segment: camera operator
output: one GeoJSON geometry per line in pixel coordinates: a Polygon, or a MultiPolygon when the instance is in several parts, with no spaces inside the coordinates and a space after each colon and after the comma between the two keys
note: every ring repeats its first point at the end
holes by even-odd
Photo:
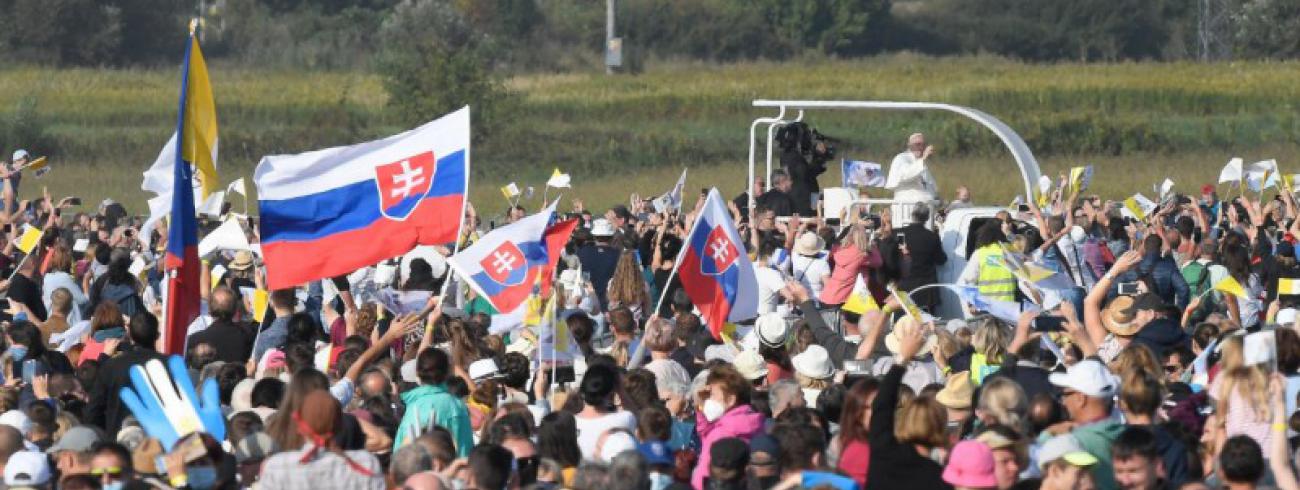
{"type": "Polygon", "coordinates": [[[801,122],[794,122],[784,127],[778,135],[777,139],[782,148],[781,165],[790,178],[791,186],[789,193],[794,205],[793,212],[805,217],[817,214],[813,208],[812,195],[821,192],[816,178],[826,171],[826,162],[834,157],[835,150],[829,143],[829,139],[801,122]]]}
{"type": "Polygon", "coordinates": [[[927,160],[934,152],[934,147],[926,144],[925,136],[921,133],[915,133],[909,136],[907,150],[897,155],[891,163],[885,187],[894,191],[892,214],[898,225],[907,225],[912,217],[912,209],[918,205],[927,205],[937,198],[938,192],[936,182],[927,167],[927,160]]]}

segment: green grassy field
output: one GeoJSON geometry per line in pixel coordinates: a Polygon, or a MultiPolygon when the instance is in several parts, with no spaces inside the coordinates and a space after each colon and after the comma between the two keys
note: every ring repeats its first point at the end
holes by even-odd
{"type": "MultiPolygon", "coordinates": [[[[634,191],[646,196],[666,191],[683,167],[690,167],[689,189],[715,185],[732,195],[742,189],[749,122],[772,112],[750,107],[756,98],[940,101],[975,107],[1001,118],[1024,136],[1049,175],[1077,164],[1097,164],[1096,192],[1117,197],[1145,190],[1168,175],[1188,193],[1213,178],[1231,155],[1251,161],[1276,157],[1286,172],[1299,172],[1300,129],[1295,112],[1300,105],[1300,63],[1289,63],[1030,65],[994,58],[934,58],[900,55],[859,60],[722,65],[678,64],[651,67],[640,75],[608,77],[596,74],[529,75],[509,80],[508,87],[522,96],[517,114],[474,150],[472,198],[484,216],[499,211],[504,203],[497,188],[511,181],[540,188],[554,166],[572,173],[575,188],[569,191],[596,208],[623,201],[634,191]]],[[[49,185],[56,195],[77,194],[92,202],[110,196],[143,210],[139,173],[152,162],[174,125],[178,78],[174,70],[61,70],[17,68],[0,72],[0,111],[31,103],[56,170],[45,179],[24,181],[24,195],[39,193],[39,184],[49,185]]],[[[224,180],[250,175],[260,156],[351,143],[403,130],[385,112],[386,97],[377,77],[356,73],[229,70],[214,62],[211,70],[221,129],[221,166],[224,180]]],[[[907,133],[924,130],[939,150],[935,173],[946,193],[961,183],[972,187],[979,202],[1004,203],[1022,191],[1013,162],[990,133],[956,115],[827,111],[807,114],[806,120],[839,141],[841,156],[885,162],[902,148],[907,133]]],[[[28,143],[0,140],[5,152],[28,143]]],[[[834,171],[823,179],[824,186],[839,183],[834,171]]]]}

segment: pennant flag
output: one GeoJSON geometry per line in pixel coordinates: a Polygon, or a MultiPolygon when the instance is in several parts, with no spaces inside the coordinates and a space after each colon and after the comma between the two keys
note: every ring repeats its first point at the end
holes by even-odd
{"type": "Polygon", "coordinates": [[[1248,297],[1246,292],[1240,283],[1231,276],[1229,274],[1213,286],[1213,290],[1232,295],[1242,299],[1247,299],[1248,297]]]}
{"type": "Polygon", "coordinates": [[[878,310],[880,308],[866,287],[866,286],[860,275],[857,279],[853,290],[846,301],[841,308],[844,311],[860,315],[866,312],[878,310]]]}
{"type": "Polygon", "coordinates": [[[565,322],[557,320],[555,313],[557,306],[556,298],[552,296],[542,307],[542,314],[539,326],[538,351],[538,360],[547,359],[560,364],[568,364],[572,363],[577,348],[568,330],[565,322]]]}
{"type": "Polygon", "coordinates": [[[512,200],[516,197],[520,196],[521,192],[516,183],[512,182],[507,185],[502,187],[501,190],[502,193],[508,201],[512,200]]]}
{"type": "Polygon", "coordinates": [[[488,301],[499,313],[513,311],[526,301],[539,281],[539,277],[549,266],[548,252],[544,235],[556,204],[552,203],[547,208],[540,212],[489,232],[472,245],[449,258],[447,263],[481,296],[488,301]]]}
{"type": "Polygon", "coordinates": [[[920,309],[905,291],[901,291],[896,288],[896,285],[891,283],[888,287],[890,293],[901,306],[904,312],[910,316],[915,321],[919,324],[923,321],[923,315],[920,309]]]}
{"type": "Polygon", "coordinates": [[[1257,162],[1250,164],[1246,169],[1245,178],[1247,186],[1254,192],[1261,192],[1267,188],[1277,186],[1280,182],[1276,161],[1271,159],[1257,162]]]}
{"type": "Polygon", "coordinates": [[[214,290],[221,285],[221,281],[228,269],[219,263],[211,269],[210,275],[211,283],[210,290],[214,290]]]}
{"type": "Polygon", "coordinates": [[[1279,278],[1278,280],[1277,295],[1300,295],[1300,279],[1288,278],[1279,278]]]}
{"type": "Polygon", "coordinates": [[[252,300],[252,312],[253,320],[260,325],[262,323],[269,305],[269,295],[267,291],[261,289],[257,289],[253,291],[252,300]]]}
{"type": "Polygon", "coordinates": [[[237,218],[231,217],[207,235],[198,243],[198,257],[206,257],[213,252],[219,250],[246,251],[254,251],[242,227],[237,218]]]}
{"type": "Polygon", "coordinates": [[[1205,386],[1209,384],[1209,378],[1208,359],[1211,354],[1215,352],[1220,339],[1215,337],[1211,341],[1193,361],[1191,364],[1191,373],[1190,382],[1197,385],[1205,386]]]}
{"type": "Polygon", "coordinates": [[[318,279],[338,276],[408,252],[418,245],[442,245],[456,242],[461,223],[469,179],[470,109],[466,107],[412,130],[379,140],[293,155],[265,156],[253,174],[259,200],[261,248],[266,263],[268,289],[284,289],[318,279]]]}
{"type": "Polygon", "coordinates": [[[842,159],[842,183],[844,187],[885,187],[886,179],[881,164],[873,162],[846,159],[842,159]]]}
{"type": "Polygon", "coordinates": [[[1229,161],[1221,171],[1218,181],[1218,183],[1240,182],[1243,177],[1243,159],[1235,157],[1229,161]]]}
{"type": "Polygon", "coordinates": [[[226,189],[226,193],[236,193],[246,197],[247,196],[245,183],[245,179],[242,177],[237,179],[229,184],[226,189]]]}
{"type": "Polygon", "coordinates": [[[172,217],[168,232],[167,246],[163,264],[169,275],[163,338],[164,354],[180,354],[184,352],[187,327],[200,315],[201,264],[197,253],[198,237],[195,215],[195,190],[193,183],[197,174],[201,195],[206,196],[216,185],[216,164],[217,130],[215,109],[205,62],[196,37],[191,35],[184,59],[173,163],[170,213],[172,217]]]}
{"type": "Polygon", "coordinates": [[[31,254],[36,249],[43,234],[43,230],[30,225],[24,225],[22,234],[15,242],[16,247],[25,254],[31,254]]]}
{"type": "Polygon", "coordinates": [[[571,180],[569,175],[560,171],[558,167],[554,169],[553,173],[546,183],[547,187],[560,188],[569,188],[571,185],[571,180]]]}
{"type": "Polygon", "coordinates": [[[1073,193],[1077,192],[1081,192],[1087,189],[1092,179],[1093,173],[1093,165],[1086,165],[1088,166],[1076,167],[1071,168],[1069,179],[1069,191],[1073,193]]]}
{"type": "Polygon", "coordinates": [[[1015,323],[1018,319],[1022,309],[1022,305],[1015,302],[989,299],[981,295],[976,286],[955,286],[948,286],[966,303],[974,310],[984,312],[1009,323],[1015,323]]]}
{"type": "MultiPolygon", "coordinates": [[[[721,339],[726,323],[751,319],[757,316],[758,285],[754,269],[723,198],[717,189],[712,189],[706,198],[705,204],[686,238],[677,260],[677,273],[687,295],[700,312],[715,339],[721,339]]],[[[676,189],[683,187],[685,172],[676,189]]]]}
{"type": "Polygon", "coordinates": [[[1280,178],[1280,185],[1284,191],[1290,193],[1294,193],[1294,185],[1297,180],[1297,176],[1300,176],[1300,174],[1282,174],[1280,178]]]}
{"type": "Polygon", "coordinates": [[[24,166],[22,168],[26,170],[40,170],[45,168],[48,164],[47,157],[41,156],[29,162],[24,166]]]}
{"type": "Polygon", "coordinates": [[[687,170],[684,169],[676,184],[671,190],[651,201],[657,213],[666,213],[670,211],[677,211],[681,209],[682,201],[682,195],[686,182],[687,170]]]}

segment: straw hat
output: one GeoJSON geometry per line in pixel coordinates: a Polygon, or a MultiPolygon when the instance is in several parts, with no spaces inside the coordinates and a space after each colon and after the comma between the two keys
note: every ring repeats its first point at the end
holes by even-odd
{"type": "Polygon", "coordinates": [[[241,271],[249,269],[253,264],[253,257],[251,252],[245,250],[241,250],[236,253],[232,261],[228,264],[227,268],[231,270],[241,271]]]}
{"type": "Polygon", "coordinates": [[[732,362],[737,371],[746,379],[751,381],[763,378],[768,375],[768,369],[764,360],[758,352],[751,350],[746,350],[739,353],[732,362]]]}
{"type": "Polygon", "coordinates": [[[825,249],[825,241],[816,233],[809,231],[799,236],[793,250],[799,255],[808,256],[815,256],[825,249]]]}
{"type": "Polygon", "coordinates": [[[971,402],[974,391],[974,386],[972,382],[968,370],[951,375],[946,382],[944,388],[937,393],[935,399],[947,408],[957,410],[965,410],[971,408],[971,402]]]}
{"type": "MultiPolygon", "coordinates": [[[[900,328],[922,328],[906,314],[895,321],[892,330],[885,336],[885,345],[887,350],[893,354],[898,354],[900,338],[898,337],[901,332],[900,328]]],[[[921,348],[917,354],[922,355],[931,351],[937,342],[937,337],[931,333],[927,333],[925,341],[921,348]]],[[[923,315],[921,320],[928,321],[931,319],[928,315],[923,315]]]]}
{"type": "Polygon", "coordinates": [[[1101,313],[1102,322],[1106,329],[1116,336],[1131,336],[1136,334],[1139,329],[1136,320],[1136,311],[1132,308],[1135,302],[1133,296],[1119,296],[1110,302],[1101,313]]]}

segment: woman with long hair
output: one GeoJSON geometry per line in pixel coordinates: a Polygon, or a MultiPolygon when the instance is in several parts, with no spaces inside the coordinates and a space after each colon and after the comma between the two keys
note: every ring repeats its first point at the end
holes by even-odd
{"type": "Polygon", "coordinates": [[[857,482],[859,486],[865,486],[869,467],[871,447],[868,435],[872,413],[872,406],[880,383],[874,378],[866,378],[855,382],[846,393],[839,423],[841,429],[831,445],[839,454],[837,468],[857,482]]]}
{"type": "Polygon", "coordinates": [[[69,324],[74,324],[82,319],[82,308],[87,304],[87,297],[72,274],[72,253],[64,244],[58,244],[51,250],[47,262],[47,268],[42,280],[42,288],[43,298],[47,311],[53,310],[53,293],[60,288],[66,289],[71,295],[73,306],[66,317],[69,324]]]}
{"type": "Polygon", "coordinates": [[[874,275],[871,271],[880,267],[882,263],[882,257],[876,247],[874,236],[863,223],[857,223],[845,229],[837,245],[832,247],[830,256],[834,266],[829,275],[824,278],[822,291],[818,299],[824,306],[835,307],[843,305],[851,294],[859,276],[871,287],[874,283],[874,275]]]}
{"type": "Polygon", "coordinates": [[[555,411],[543,417],[538,428],[537,452],[539,457],[553,461],[562,469],[562,487],[571,486],[576,469],[582,463],[582,453],[577,440],[577,430],[574,415],[564,411],[555,411]]]}
{"type": "Polygon", "coordinates": [[[108,340],[113,339],[121,340],[126,336],[125,323],[123,316],[116,303],[109,301],[104,301],[97,306],[92,317],[90,330],[82,338],[83,348],[77,361],[76,367],[89,360],[99,360],[101,354],[106,354],[105,345],[108,340]]]}
{"type": "Polygon", "coordinates": [[[1023,437],[1028,437],[1032,435],[1027,416],[1029,409],[1029,399],[1019,383],[1007,377],[999,376],[991,379],[981,387],[975,411],[975,418],[981,426],[986,427],[1000,425],[1015,430],[1023,437]]]}
{"type": "Polygon", "coordinates": [[[607,288],[608,307],[606,309],[611,311],[620,306],[628,308],[632,313],[634,318],[640,321],[651,306],[645,280],[635,255],[632,251],[626,251],[621,254],[607,288]]]}
{"type": "Polygon", "coordinates": [[[973,330],[971,341],[972,353],[969,369],[972,382],[977,386],[989,375],[997,372],[1002,363],[1003,357],[1007,352],[1007,347],[1010,342],[1010,331],[997,319],[989,316],[974,322],[971,326],[973,330]]]}

